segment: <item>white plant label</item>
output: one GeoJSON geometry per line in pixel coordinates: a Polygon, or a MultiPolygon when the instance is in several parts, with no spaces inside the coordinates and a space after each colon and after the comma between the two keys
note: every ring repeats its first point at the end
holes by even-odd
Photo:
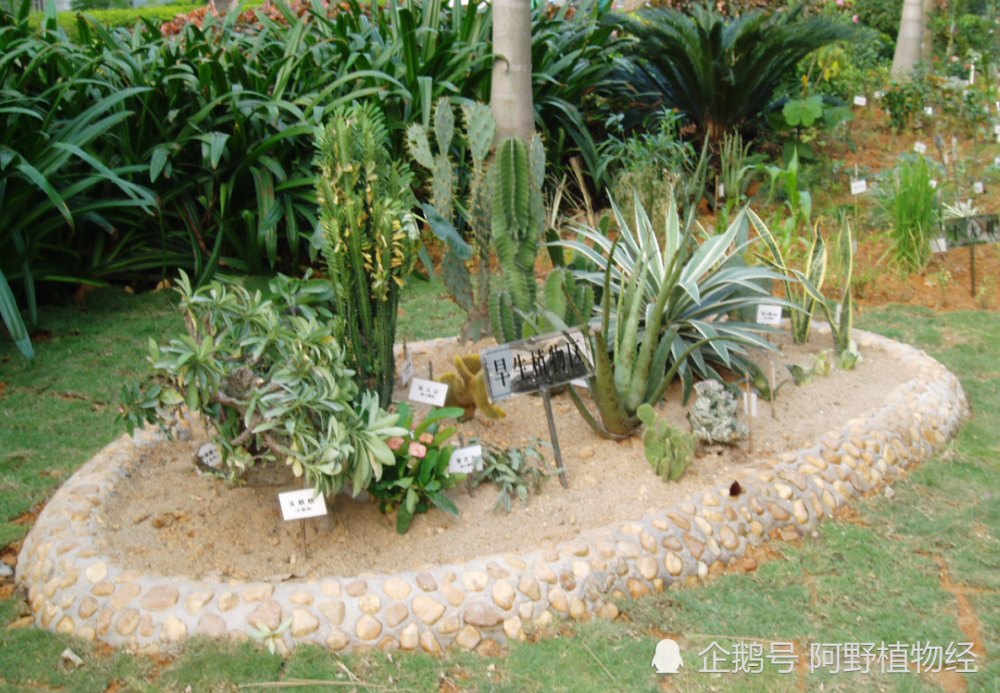
{"type": "Polygon", "coordinates": [[[719,184],[718,193],[720,199],[724,199],[725,197],[725,185],[721,183],[719,184]]]}
{"type": "Polygon", "coordinates": [[[415,372],[412,355],[408,354],[400,368],[400,379],[403,386],[408,386],[414,376],[415,372]]]}
{"type": "Polygon", "coordinates": [[[924,113],[928,116],[933,116],[933,107],[925,107],[924,109],[924,113]]]}
{"type": "Polygon", "coordinates": [[[994,133],[1000,135],[1000,124],[998,124],[994,126],[994,133]]]}
{"type": "Polygon", "coordinates": [[[932,189],[936,189],[938,184],[936,180],[937,179],[930,179],[929,184],[932,189]]]}
{"type": "Polygon", "coordinates": [[[411,402],[424,403],[439,406],[444,406],[446,400],[448,389],[448,384],[417,378],[413,378],[410,388],[408,398],[411,402]]]}
{"type": "Polygon", "coordinates": [[[930,241],[931,249],[932,253],[943,253],[947,251],[947,239],[943,238],[933,239],[930,241]]]}
{"type": "Polygon", "coordinates": [[[835,313],[835,320],[838,327],[841,323],[842,303],[837,303],[835,313]]]}
{"type": "Polygon", "coordinates": [[[574,386],[586,389],[589,387],[587,381],[584,379],[575,379],[571,381],[570,380],[570,384],[574,386]]]}
{"type": "Polygon", "coordinates": [[[865,193],[867,190],[867,181],[862,179],[863,180],[851,181],[851,195],[857,195],[865,193]]]}
{"type": "Polygon", "coordinates": [[[1000,166],[1000,156],[996,156],[994,160],[994,165],[996,166],[1000,166]]]}
{"type": "Polygon", "coordinates": [[[782,306],[766,304],[759,304],[757,312],[757,323],[772,326],[780,326],[782,314],[782,306]]]}
{"type": "Polygon", "coordinates": [[[473,445],[455,450],[450,457],[448,469],[448,473],[467,474],[477,470],[481,470],[483,466],[482,453],[482,447],[479,445],[473,445]]]}
{"type": "Polygon", "coordinates": [[[867,107],[867,97],[859,95],[854,97],[853,101],[854,105],[861,107],[867,107]]]}
{"type": "Polygon", "coordinates": [[[743,395],[744,405],[744,412],[746,416],[755,418],[758,417],[758,396],[754,393],[749,393],[749,403],[748,400],[748,395],[744,391],[743,395]]]}
{"type": "Polygon", "coordinates": [[[853,238],[852,243],[852,255],[856,255],[858,251],[858,240],[853,238]]]}
{"type": "Polygon", "coordinates": [[[980,194],[980,195],[984,193],[984,185],[981,181],[977,181],[973,183],[973,190],[975,194],[980,194]]]}
{"type": "Polygon", "coordinates": [[[315,489],[307,488],[278,494],[282,515],[285,521],[297,520],[328,515],[324,497],[320,495],[314,497],[315,489]]]}
{"type": "Polygon", "coordinates": [[[998,114],[1000,114],[1000,101],[996,102],[995,103],[998,114]]]}
{"type": "Polygon", "coordinates": [[[927,145],[922,142],[916,142],[914,145],[914,151],[918,153],[922,154],[926,153],[927,149],[927,145]]]}
{"type": "Polygon", "coordinates": [[[950,158],[948,154],[944,152],[943,157],[943,163],[947,166],[950,162],[950,158]]]}

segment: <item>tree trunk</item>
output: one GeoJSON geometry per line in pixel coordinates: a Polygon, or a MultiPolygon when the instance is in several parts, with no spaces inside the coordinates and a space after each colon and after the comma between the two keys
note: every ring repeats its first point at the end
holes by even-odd
{"type": "Polygon", "coordinates": [[[933,34],[931,24],[931,20],[935,7],[935,0],[923,0],[923,10],[922,14],[923,20],[922,45],[922,60],[929,69],[933,68],[933,34]]]}
{"type": "Polygon", "coordinates": [[[492,78],[491,107],[497,124],[496,135],[498,142],[510,136],[517,136],[528,142],[534,133],[534,113],[532,91],[532,68],[531,61],[532,21],[530,0],[493,0],[493,36],[494,52],[497,56],[494,64],[492,78]]]}
{"type": "Polygon", "coordinates": [[[891,73],[893,78],[904,77],[908,75],[916,64],[921,58],[921,44],[924,22],[924,11],[923,0],[904,0],[902,16],[892,68],[891,73]]]}

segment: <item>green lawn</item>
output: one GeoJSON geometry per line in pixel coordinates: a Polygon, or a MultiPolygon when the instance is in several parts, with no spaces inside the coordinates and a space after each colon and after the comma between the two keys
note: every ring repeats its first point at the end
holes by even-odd
{"type": "MultiPolygon", "coordinates": [[[[286,662],[250,646],[229,646],[195,639],[158,662],[98,651],[93,645],[33,629],[0,630],[0,690],[21,693],[52,691],[208,691],[265,690],[247,684],[277,682],[294,691],[719,691],[941,691],[941,680],[929,675],[809,673],[809,645],[860,642],[946,645],[968,639],[960,629],[957,597],[942,587],[941,564],[966,593],[987,652],[966,679],[968,691],[1000,692],[1000,355],[1000,316],[988,312],[941,314],[914,308],[890,308],[861,315],[860,326],[924,348],[961,377],[975,415],[945,452],[895,485],[896,497],[864,499],[850,518],[827,522],[805,544],[771,544],[779,556],[749,574],[723,576],[702,587],[619,604],[623,615],[618,621],[567,625],[531,644],[517,644],[498,659],[455,653],[442,660],[399,653],[338,657],[318,648],[301,648],[286,662]],[[791,642],[802,658],[793,673],[779,674],[766,660],[761,674],[703,674],[700,653],[713,641],[731,653],[759,642],[766,657],[772,642],[791,642]],[[679,640],[685,665],[680,675],[659,678],[649,666],[656,643],[666,633],[679,640]],[[67,668],[58,656],[68,645],[85,660],[82,668],[67,668]]],[[[87,307],[44,308],[40,325],[52,338],[36,343],[37,361],[24,362],[6,337],[0,343],[0,381],[7,384],[0,397],[0,546],[19,539],[26,527],[10,522],[46,498],[68,475],[114,436],[115,397],[122,381],[145,373],[144,346],[149,335],[161,340],[182,328],[168,294],[130,296],[112,288],[89,294],[87,307]]],[[[436,283],[411,288],[402,306],[400,333],[413,340],[456,333],[462,319],[436,283]]],[[[17,594],[0,603],[0,628],[27,611],[17,594]]]]}

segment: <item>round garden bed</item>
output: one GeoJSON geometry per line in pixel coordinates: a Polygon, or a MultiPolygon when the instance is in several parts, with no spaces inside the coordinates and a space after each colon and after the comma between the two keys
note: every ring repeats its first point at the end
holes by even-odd
{"type": "MultiPolygon", "coordinates": [[[[23,544],[16,579],[27,588],[38,625],[147,652],[194,635],[238,638],[291,621],[275,640],[279,648],[310,640],[341,652],[371,647],[439,652],[443,647],[484,648],[522,637],[528,622],[543,628],[558,617],[615,616],[612,597],[633,597],[697,582],[739,560],[751,548],[779,533],[803,533],[853,497],[872,492],[933,452],[955,432],[969,410],[959,380],[926,354],[878,335],[855,333],[867,362],[854,372],[837,372],[802,388],[786,385],[772,407],[764,401],[753,424],[755,448],[707,448],[679,483],[664,483],[651,472],[638,438],[621,443],[596,439],[565,398],[555,400],[556,420],[570,481],[568,490],[552,481],[525,507],[516,502],[510,515],[492,513],[496,492],[489,486],[451,492],[462,513],[458,520],[436,511],[417,517],[407,535],[400,536],[374,504],[339,497],[330,501],[330,516],[308,521],[309,559],[302,554],[298,523],[282,523],[276,501],[282,478],[250,488],[223,488],[217,497],[213,481],[196,475],[190,460],[198,437],[168,444],[150,430],[112,443],[85,465],[52,498],[23,544]]],[[[465,423],[461,433],[504,445],[524,445],[532,437],[548,438],[539,398],[523,397],[503,403],[510,416],[495,423],[465,423]]],[[[428,359],[440,374],[456,349],[449,339],[414,347],[418,376],[426,377],[428,359]]],[[[684,419],[675,391],[661,412],[676,424],[684,419]]],[[[809,366],[807,349],[786,347],[788,361],[809,366]]]]}

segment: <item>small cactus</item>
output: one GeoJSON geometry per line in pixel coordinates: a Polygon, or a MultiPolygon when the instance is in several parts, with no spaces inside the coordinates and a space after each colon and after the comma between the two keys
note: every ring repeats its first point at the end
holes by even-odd
{"type": "Polygon", "coordinates": [[[749,434],[749,428],[735,417],[739,405],[732,393],[716,380],[705,380],[694,386],[698,397],[688,416],[694,434],[700,439],[709,443],[733,443],[749,434]]]}
{"type": "Polygon", "coordinates": [[[647,459],[653,467],[656,474],[664,480],[677,481],[691,464],[698,440],[696,436],[683,432],[672,426],[664,419],[658,417],[653,407],[648,404],[642,404],[637,411],[637,415],[647,426],[642,438],[647,459]]]}
{"type": "Polygon", "coordinates": [[[490,403],[485,378],[485,372],[482,368],[480,356],[476,354],[454,357],[456,372],[444,373],[437,381],[449,385],[445,407],[461,407],[465,409],[465,415],[459,420],[470,420],[475,414],[477,408],[486,416],[491,419],[505,418],[506,412],[490,403]]]}
{"type": "MultiPolygon", "coordinates": [[[[557,268],[552,271],[547,279],[545,287],[545,307],[557,316],[565,325],[570,327],[586,324],[592,316],[595,300],[594,291],[591,284],[584,282],[577,282],[573,273],[566,268],[557,268]]],[[[549,325],[549,329],[553,330],[557,329],[557,325],[549,325]]]]}

